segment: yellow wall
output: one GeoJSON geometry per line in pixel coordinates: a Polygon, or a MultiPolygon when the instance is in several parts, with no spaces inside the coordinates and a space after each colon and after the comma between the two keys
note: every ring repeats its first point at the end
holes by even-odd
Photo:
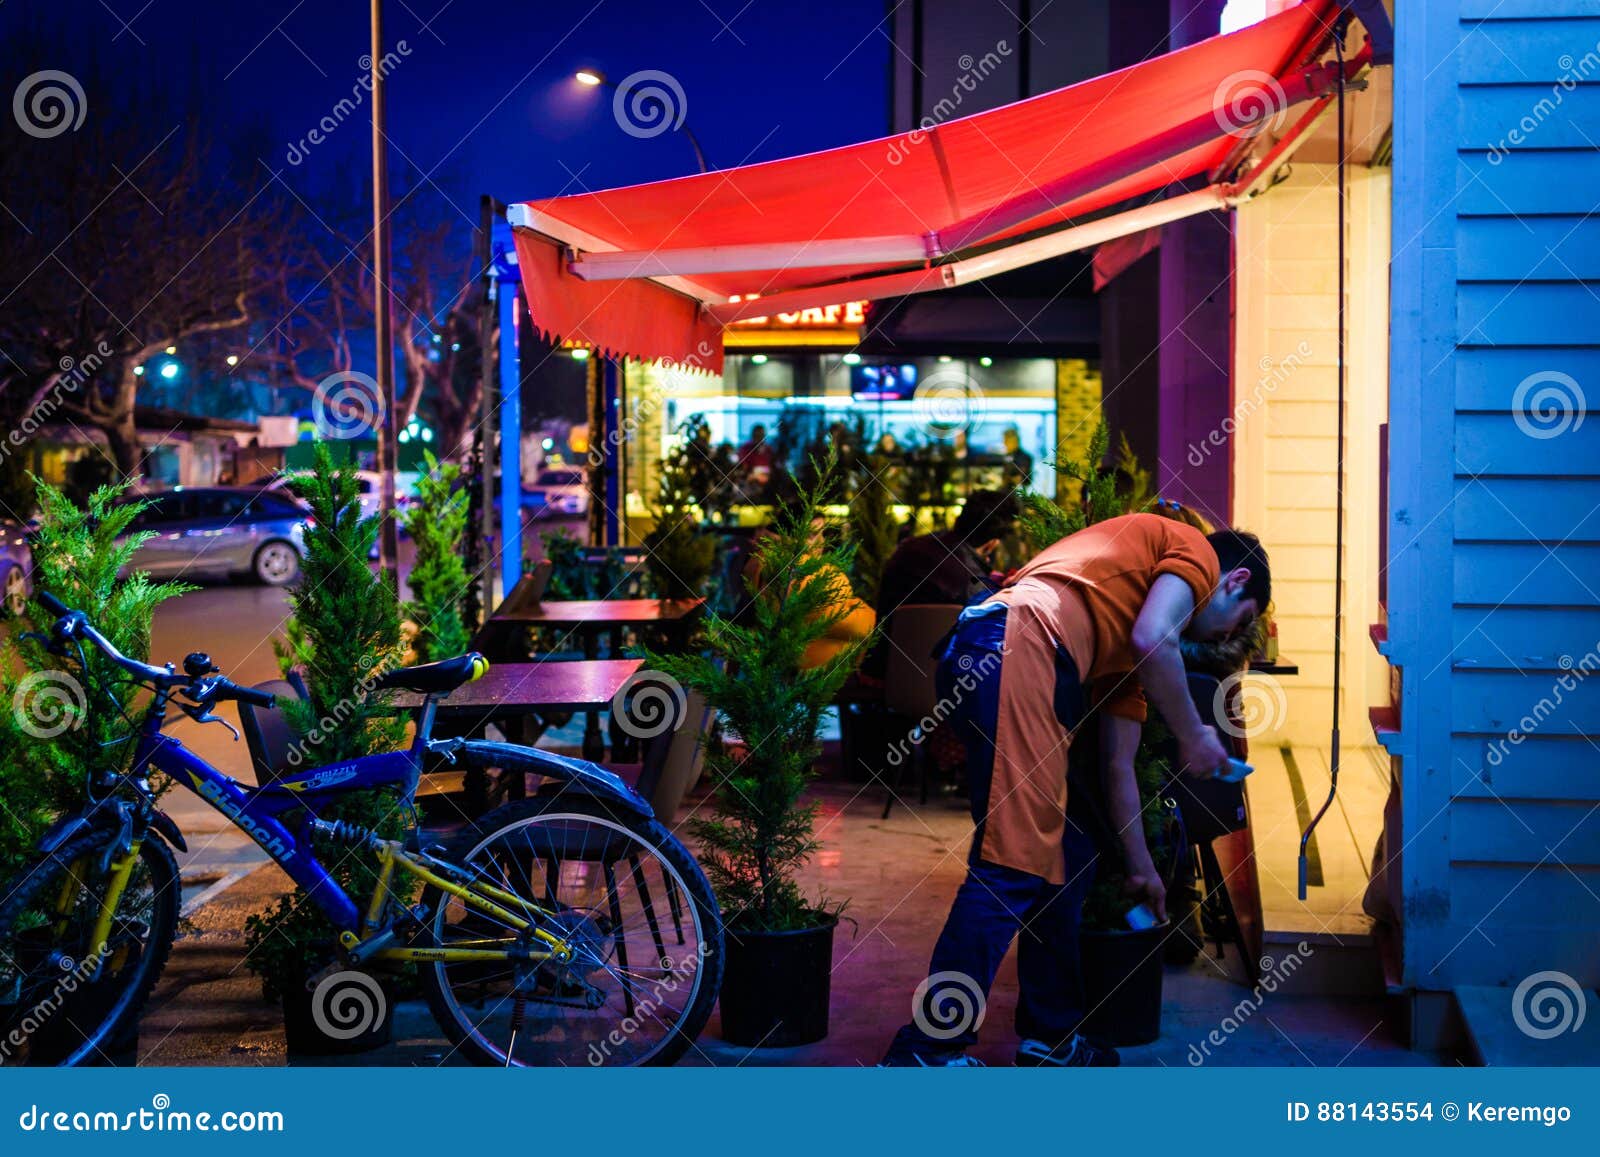
{"type": "MultiPolygon", "coordinates": [[[[1331,722],[1336,458],[1337,189],[1334,167],[1296,163],[1288,179],[1236,212],[1235,342],[1234,523],[1261,534],[1273,563],[1274,591],[1281,655],[1298,663],[1301,674],[1282,678],[1262,696],[1288,708],[1266,712],[1259,741],[1326,745],[1331,722]]],[[[1346,745],[1372,743],[1366,707],[1387,702],[1387,674],[1368,637],[1368,625],[1378,620],[1378,430],[1386,412],[1390,170],[1356,167],[1349,171],[1347,307],[1349,311],[1342,728],[1346,745]]]]}

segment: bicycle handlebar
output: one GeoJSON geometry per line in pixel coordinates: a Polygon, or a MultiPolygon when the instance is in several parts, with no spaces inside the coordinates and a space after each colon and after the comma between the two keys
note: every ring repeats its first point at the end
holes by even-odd
{"type": "Polygon", "coordinates": [[[231,699],[262,707],[271,707],[275,701],[272,694],[240,686],[220,675],[198,679],[175,672],[171,666],[155,666],[127,657],[89,623],[83,612],[73,610],[48,591],[40,591],[36,597],[39,603],[58,618],[51,632],[60,639],[81,638],[94,646],[116,665],[138,679],[165,688],[188,686],[196,699],[210,702],[222,699],[231,699]]]}

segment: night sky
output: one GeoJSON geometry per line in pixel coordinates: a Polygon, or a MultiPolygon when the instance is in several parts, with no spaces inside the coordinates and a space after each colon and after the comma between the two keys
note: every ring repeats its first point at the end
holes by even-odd
{"type": "MultiPolygon", "coordinates": [[[[714,168],[775,158],[883,135],[887,130],[887,25],[882,0],[795,3],[791,0],[386,0],[386,40],[399,59],[390,79],[391,162],[398,188],[409,174],[426,174],[467,222],[475,222],[481,192],[509,201],[660,179],[695,171],[693,152],[680,132],[643,139],[622,132],[612,114],[612,90],[579,87],[571,78],[578,67],[598,67],[614,82],[646,69],[665,71],[682,86],[690,125],[714,168]]],[[[199,115],[213,132],[228,133],[249,125],[270,166],[313,200],[326,180],[364,178],[369,146],[369,112],[364,102],[298,164],[289,163],[291,147],[356,89],[368,45],[368,5],[360,0],[279,0],[271,3],[183,0],[0,0],[0,37],[26,37],[35,67],[134,75],[202,94],[199,115]]],[[[7,92],[21,78],[4,77],[7,92]]]]}

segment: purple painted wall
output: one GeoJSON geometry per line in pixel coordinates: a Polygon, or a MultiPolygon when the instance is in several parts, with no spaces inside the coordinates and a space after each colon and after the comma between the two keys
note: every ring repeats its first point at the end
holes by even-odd
{"type": "MultiPolygon", "coordinates": [[[[1198,467],[1189,462],[1189,448],[1220,427],[1231,409],[1231,217],[1225,213],[1212,213],[1164,225],[1160,249],[1158,455],[1154,477],[1161,494],[1194,506],[1214,522],[1228,523],[1231,513],[1231,458],[1222,454],[1205,455],[1198,467]]],[[[1224,0],[1171,0],[1171,46],[1174,50],[1217,34],[1224,0]]]]}

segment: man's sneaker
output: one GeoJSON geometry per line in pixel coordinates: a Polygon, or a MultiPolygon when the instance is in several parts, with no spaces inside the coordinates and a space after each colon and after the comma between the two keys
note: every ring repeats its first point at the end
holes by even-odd
{"type": "Polygon", "coordinates": [[[910,1048],[897,1044],[891,1047],[877,1067],[985,1067],[984,1062],[968,1055],[963,1050],[950,1050],[944,1051],[910,1048]]]}
{"type": "Polygon", "coordinates": [[[1081,1034],[1076,1034],[1054,1049],[1040,1040],[1026,1039],[1020,1043],[1015,1060],[1016,1065],[1023,1067],[1114,1067],[1120,1066],[1120,1056],[1112,1046],[1095,1043],[1081,1034]]]}

